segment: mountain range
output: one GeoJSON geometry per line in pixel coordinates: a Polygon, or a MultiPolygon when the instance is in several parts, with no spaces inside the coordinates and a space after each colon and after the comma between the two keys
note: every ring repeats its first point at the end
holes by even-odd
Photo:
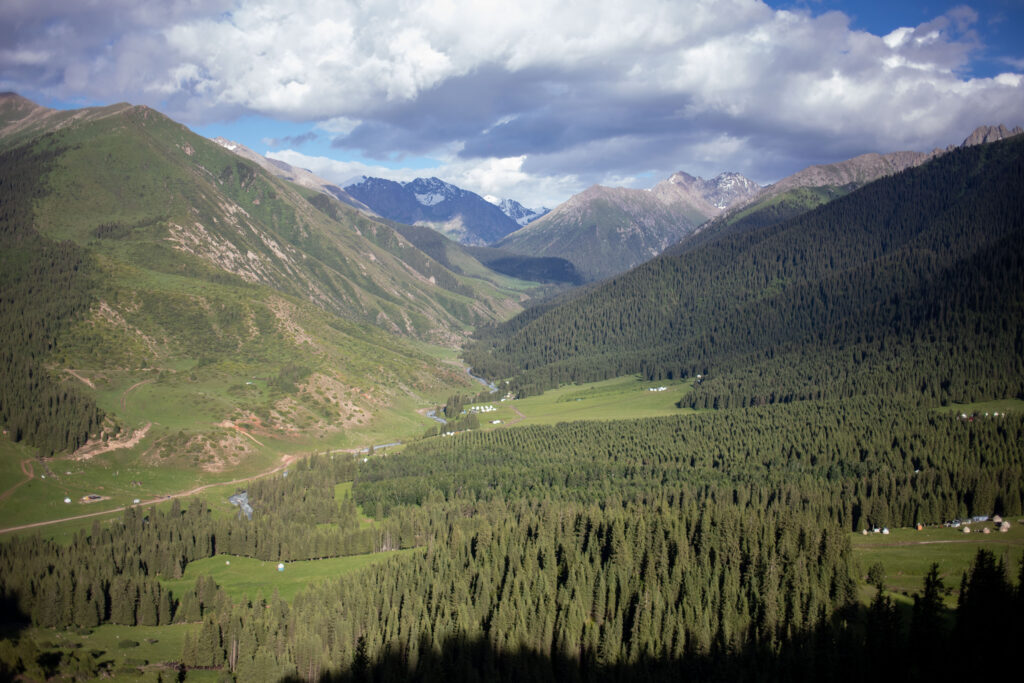
{"type": "Polygon", "coordinates": [[[477,371],[498,377],[514,377],[513,385],[526,394],[565,382],[583,382],[638,372],[649,379],[700,377],[700,386],[686,402],[691,407],[742,407],[759,404],[860,396],[898,396],[907,404],[967,403],[994,396],[1024,396],[1024,207],[1024,136],[997,132],[970,136],[964,144],[788,218],[734,223],[729,230],[712,230],[622,275],[539,311],[533,309],[491,330],[484,330],[465,356],[477,371]]]}
{"type": "Polygon", "coordinates": [[[479,195],[436,178],[420,178],[407,182],[402,182],[366,176],[345,186],[345,192],[370,208],[379,215],[404,224],[428,226],[462,244],[481,246],[491,244],[517,229],[532,216],[540,215],[542,211],[529,210],[513,200],[491,202],[479,195]]]}
{"type": "MultiPolygon", "coordinates": [[[[1015,525],[1024,508],[1024,141],[1019,129],[983,128],[943,153],[876,155],[809,169],[792,182],[762,189],[732,173],[708,181],[680,172],[648,191],[590,188],[519,232],[592,232],[592,244],[565,239],[564,250],[603,255],[613,248],[663,249],[656,232],[685,221],[690,235],[628,271],[589,284],[565,257],[515,254],[503,247],[462,245],[425,226],[384,219],[343,188],[224,141],[206,140],[150,108],[120,104],[58,113],[8,93],[0,96],[0,594],[0,680],[181,678],[230,681],[495,680],[832,680],[964,681],[1011,671],[1024,608],[1024,568],[1015,525]],[[513,395],[485,407],[465,365],[513,395]],[[442,403],[450,422],[443,437],[423,413],[442,403]],[[534,272],[549,288],[506,276],[505,272],[534,272]],[[517,400],[559,386],[539,401],[517,400]],[[970,530],[941,524],[970,518],[970,530]]],[[[456,199],[457,189],[428,180],[413,201],[432,207],[456,199]]],[[[613,267],[610,255],[592,259],[587,279],[613,267]]]]}
{"type": "Polygon", "coordinates": [[[848,193],[878,179],[918,166],[955,149],[1006,139],[1024,133],[1024,129],[1016,127],[1012,130],[1003,125],[979,126],[958,145],[950,145],[943,149],[935,149],[929,152],[900,151],[881,154],[869,153],[838,162],[811,166],[763,188],[759,192],[736,204],[720,217],[702,226],[700,239],[725,230],[751,228],[794,217],[848,193]]]}
{"type": "Polygon", "coordinates": [[[597,280],[623,272],[655,256],[692,233],[708,219],[751,196],[761,188],[755,183],[737,173],[724,173],[709,181],[679,171],[649,190],[594,186],[564,202],[549,213],[501,240],[496,246],[518,253],[563,258],[573,263],[587,280],[597,280]]]}
{"type": "MultiPolygon", "coordinates": [[[[954,148],[921,152],[869,153],[841,162],[811,166],[763,188],[738,173],[727,172],[708,180],[679,171],[648,190],[593,186],[553,209],[528,210],[515,200],[481,196],[436,178],[421,178],[405,183],[367,176],[342,188],[278,161],[262,158],[237,146],[242,154],[281,176],[327,192],[342,201],[401,224],[427,226],[464,245],[499,247],[501,252],[477,251],[476,257],[486,257],[513,276],[592,281],[619,274],[671,248],[684,248],[690,237],[705,238],[700,233],[715,234],[739,222],[744,225],[761,224],[792,217],[881,178],[921,164],[954,148]],[[534,262],[524,267],[527,256],[560,261],[534,262]]],[[[981,127],[962,142],[966,145],[998,140],[1020,132],[1000,126],[981,127]]]]}
{"type": "MultiPolygon", "coordinates": [[[[850,206],[830,200],[876,186],[875,177],[896,178],[1020,133],[1000,127],[978,129],[957,148],[934,154],[869,155],[838,164],[814,167],[763,190],[736,173],[707,180],[679,172],[649,190],[593,187],[489,247],[467,248],[424,226],[405,225],[378,217],[359,194],[226,141],[204,139],[152,109],[122,104],[69,111],[49,110],[11,93],[0,96],[0,150],[11,185],[5,189],[4,286],[13,293],[26,283],[17,276],[47,257],[56,263],[52,285],[9,296],[0,317],[8,339],[24,339],[27,351],[8,356],[4,391],[22,399],[4,404],[4,424],[42,424],[19,377],[46,377],[72,415],[48,448],[59,450],[140,427],[147,414],[126,417],[123,406],[109,398],[118,387],[161,373],[160,391],[194,403],[199,385],[248,377],[270,378],[263,393],[230,395],[209,410],[219,422],[257,417],[268,438],[365,425],[389,405],[456,380],[414,345],[424,342],[458,345],[473,328],[500,323],[521,309],[528,287],[517,275],[564,286],[605,277],[669,249],[666,256],[623,277],[654,292],[645,274],[700,254],[705,260],[768,229],[823,209],[850,206]],[[718,216],[703,231],[693,233],[708,216],[718,216]],[[82,384],[72,392],[68,377],[82,384]]],[[[423,210],[458,200],[500,216],[506,230],[517,224],[492,203],[434,178],[403,184],[368,178],[356,188],[397,187],[423,210]]],[[[790,292],[791,274],[736,271],[731,275],[687,275],[705,283],[711,301],[727,295],[758,299],[760,290],[735,286],[735,277],[790,292]]],[[[577,312],[549,313],[546,305],[499,327],[513,348],[524,331],[579,317],[577,312]]],[[[211,459],[231,432],[192,423],[180,438],[211,459]]],[[[480,354],[479,347],[466,357],[497,376],[511,376],[516,363],[480,354]]],[[[649,350],[649,372],[682,372],[665,364],[669,347],[649,350]]],[[[152,434],[148,447],[156,454],[172,437],[167,431],[152,434]]],[[[791,260],[793,256],[746,251],[739,258],[791,260]]],[[[528,362],[533,374],[567,359],[528,362]]],[[[569,295],[559,305],[577,307],[590,300],[569,295]]],[[[688,330],[696,323],[678,319],[669,327],[688,330]]],[[[788,249],[806,254],[808,246],[795,240],[788,249]]],[[[632,315],[620,310],[604,317],[623,320],[632,315]]],[[[630,354],[645,348],[631,339],[630,354]]],[[[623,361],[616,370],[637,371],[623,361]]],[[[589,348],[576,333],[574,345],[589,348]]]]}

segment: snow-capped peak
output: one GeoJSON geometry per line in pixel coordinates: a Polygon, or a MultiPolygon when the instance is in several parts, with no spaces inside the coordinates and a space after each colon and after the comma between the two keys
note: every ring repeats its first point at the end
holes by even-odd
{"type": "Polygon", "coordinates": [[[524,226],[551,211],[545,207],[538,209],[529,209],[513,199],[503,199],[498,205],[502,212],[514,220],[519,226],[524,226]]]}

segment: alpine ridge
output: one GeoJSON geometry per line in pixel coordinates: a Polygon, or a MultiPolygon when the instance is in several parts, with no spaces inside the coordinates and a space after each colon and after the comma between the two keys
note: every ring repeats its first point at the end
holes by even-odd
{"type": "Polygon", "coordinates": [[[498,246],[517,253],[563,258],[573,263],[587,280],[599,280],[625,271],[655,256],[694,232],[707,220],[759,190],[757,184],[737,173],[724,173],[709,181],[678,171],[649,190],[594,186],[571,198],[544,216],[504,238],[498,246]]]}
{"type": "Polygon", "coordinates": [[[344,191],[381,216],[400,223],[430,227],[463,244],[481,246],[493,243],[519,228],[520,224],[497,206],[479,195],[436,178],[419,178],[405,183],[374,177],[364,177],[358,181],[345,186],[344,191]]]}

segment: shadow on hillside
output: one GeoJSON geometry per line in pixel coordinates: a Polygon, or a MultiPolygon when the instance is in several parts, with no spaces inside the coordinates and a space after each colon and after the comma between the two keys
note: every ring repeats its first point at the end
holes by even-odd
{"type": "MultiPolygon", "coordinates": [[[[16,593],[11,592],[4,588],[0,593],[0,641],[9,641],[16,642],[24,630],[30,626],[30,617],[22,611],[19,599],[16,593]]],[[[0,657],[0,681],[13,680],[15,672],[10,669],[6,657],[0,657]]]]}
{"type": "Polygon", "coordinates": [[[407,653],[391,649],[373,662],[357,654],[350,668],[309,677],[297,676],[284,678],[281,683],[315,680],[319,683],[382,683],[390,681],[420,681],[427,683],[485,682],[582,683],[593,681],[621,681],[631,683],[643,681],[769,681],[935,681],[971,678],[986,670],[999,670],[998,661],[1006,661],[1007,656],[988,650],[984,657],[950,657],[952,639],[945,637],[916,652],[909,651],[907,637],[897,635],[889,642],[884,635],[866,632],[863,609],[852,607],[847,614],[837,614],[835,620],[812,631],[795,635],[784,647],[775,650],[754,644],[735,651],[721,645],[721,636],[707,653],[686,652],[678,658],[645,658],[627,665],[601,665],[599,651],[585,651],[576,656],[557,652],[550,654],[527,650],[503,653],[486,640],[449,639],[435,649],[424,641],[414,662],[407,653]]]}
{"type": "Polygon", "coordinates": [[[23,612],[17,594],[9,591],[5,587],[0,594],[0,638],[9,639],[17,638],[22,631],[30,625],[31,621],[29,616],[23,612]]]}

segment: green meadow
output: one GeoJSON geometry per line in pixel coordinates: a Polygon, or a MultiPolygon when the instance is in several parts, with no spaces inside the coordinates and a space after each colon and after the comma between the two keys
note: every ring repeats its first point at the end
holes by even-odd
{"type": "Polygon", "coordinates": [[[181,579],[165,580],[160,581],[177,596],[192,588],[200,575],[210,576],[236,602],[246,598],[255,599],[258,593],[268,600],[276,590],[282,599],[289,601],[299,592],[312,583],[332,579],[406,554],[423,551],[421,549],[402,550],[306,561],[286,562],[283,570],[278,571],[278,563],[237,556],[220,555],[190,562],[181,579]]]}
{"type": "Polygon", "coordinates": [[[1024,400],[1013,398],[962,404],[954,403],[935,410],[943,412],[971,415],[983,415],[998,412],[1024,412],[1024,400]]]}
{"type": "Polygon", "coordinates": [[[467,409],[479,406],[493,405],[496,411],[479,414],[481,428],[488,429],[512,423],[516,425],[547,425],[578,420],[620,420],[662,416],[693,412],[689,409],[679,409],[676,403],[692,389],[692,380],[678,381],[645,381],[636,376],[627,376],[586,384],[565,386],[545,392],[541,395],[502,402],[497,392],[493,401],[466,405],[467,409]],[[493,420],[500,420],[502,425],[491,425],[493,420]],[[665,387],[663,391],[656,390],[665,387]]]}
{"type": "MultiPolygon", "coordinates": [[[[859,577],[864,581],[869,567],[877,562],[882,564],[886,572],[885,587],[896,598],[906,602],[915,594],[922,590],[924,578],[933,563],[937,563],[946,589],[946,605],[955,608],[961,577],[971,566],[979,547],[993,552],[997,560],[1002,559],[1010,577],[1015,581],[1024,550],[1024,522],[1015,517],[1008,520],[1012,526],[1006,534],[995,531],[993,522],[971,525],[972,533],[964,534],[960,528],[932,527],[918,531],[908,528],[894,529],[887,535],[870,533],[866,536],[859,534],[852,535],[852,544],[859,577]],[[981,533],[985,526],[993,530],[988,534],[981,533]]],[[[874,595],[876,590],[865,583],[861,587],[861,598],[867,603],[874,595]]]]}

